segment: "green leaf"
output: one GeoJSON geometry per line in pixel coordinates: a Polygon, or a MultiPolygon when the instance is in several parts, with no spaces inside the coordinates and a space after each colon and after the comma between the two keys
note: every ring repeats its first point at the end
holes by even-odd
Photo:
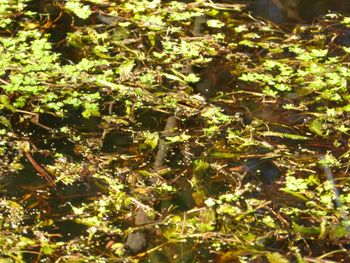
{"type": "Polygon", "coordinates": [[[338,225],[332,225],[329,230],[329,238],[334,241],[341,239],[345,237],[349,237],[350,235],[349,227],[344,225],[336,224],[338,225]]]}
{"type": "Polygon", "coordinates": [[[55,250],[52,246],[48,245],[46,245],[42,247],[42,252],[47,255],[51,255],[55,250]]]}
{"type": "Polygon", "coordinates": [[[205,203],[207,207],[211,207],[215,205],[216,203],[214,199],[210,198],[209,198],[203,202],[205,203]]]}
{"type": "Polygon", "coordinates": [[[4,107],[13,112],[17,111],[16,110],[16,109],[11,103],[9,98],[7,97],[9,96],[4,95],[0,95],[0,104],[1,102],[0,107],[2,108],[4,107]]]}
{"type": "Polygon", "coordinates": [[[312,49],[311,51],[311,55],[315,57],[323,57],[327,55],[328,51],[328,49],[320,50],[322,49],[312,49]]]}
{"type": "Polygon", "coordinates": [[[279,253],[278,252],[274,252],[272,253],[268,253],[265,255],[269,262],[270,263],[289,263],[289,260],[279,253]]]}
{"type": "Polygon", "coordinates": [[[309,130],[316,134],[320,136],[324,136],[324,132],[323,123],[322,121],[318,119],[315,119],[309,123],[308,126],[309,130]]]}
{"type": "Polygon", "coordinates": [[[116,70],[116,73],[120,75],[122,78],[125,77],[131,73],[135,65],[135,60],[126,60],[128,61],[124,61],[116,70]]]}
{"type": "Polygon", "coordinates": [[[285,188],[282,188],[281,190],[286,193],[290,194],[296,197],[301,200],[306,201],[310,200],[303,195],[303,194],[289,190],[285,188]]]}
{"type": "Polygon", "coordinates": [[[195,73],[190,73],[189,75],[185,76],[185,79],[184,80],[189,83],[195,83],[199,81],[201,79],[194,74],[195,73]]]}
{"type": "Polygon", "coordinates": [[[179,77],[175,75],[166,73],[163,73],[163,75],[167,78],[171,80],[180,81],[178,82],[184,83],[184,81],[179,77]]]}
{"type": "Polygon", "coordinates": [[[155,176],[155,174],[145,170],[136,170],[137,173],[141,175],[146,177],[150,177],[150,178],[155,176]]]}
{"type": "Polygon", "coordinates": [[[347,25],[349,25],[350,23],[350,17],[344,17],[342,21],[340,22],[347,25]]]}
{"type": "Polygon", "coordinates": [[[188,141],[191,137],[191,136],[184,133],[182,133],[182,134],[174,136],[167,136],[166,139],[171,143],[181,142],[188,141]]]}
{"type": "Polygon", "coordinates": [[[289,85],[281,83],[278,83],[274,85],[275,88],[280,91],[290,91],[291,89],[291,87],[289,85]]]}
{"type": "Polygon", "coordinates": [[[346,112],[350,112],[350,104],[348,104],[344,106],[341,108],[346,112]]]}
{"type": "Polygon", "coordinates": [[[213,28],[222,28],[225,24],[219,20],[215,19],[211,19],[207,21],[207,26],[213,28]]]}
{"type": "Polygon", "coordinates": [[[149,131],[145,131],[143,134],[143,135],[145,138],[145,139],[144,143],[148,145],[153,149],[155,149],[157,147],[159,139],[159,135],[158,132],[156,132],[150,133],[149,131]]]}
{"type": "Polygon", "coordinates": [[[84,5],[76,0],[70,0],[65,4],[65,8],[73,13],[78,17],[82,19],[86,19],[89,18],[92,13],[90,6],[86,5],[84,5]]]}
{"type": "Polygon", "coordinates": [[[210,157],[221,158],[234,158],[238,156],[238,154],[231,153],[219,152],[212,152],[211,154],[210,152],[210,157]]]}
{"type": "Polygon", "coordinates": [[[346,53],[350,53],[350,47],[344,47],[346,46],[342,47],[343,49],[346,53]]]}
{"type": "Polygon", "coordinates": [[[265,131],[260,133],[264,136],[273,136],[282,138],[286,138],[296,140],[306,140],[310,139],[309,137],[300,135],[285,133],[269,131],[265,131]]]}
{"type": "Polygon", "coordinates": [[[209,169],[210,168],[210,164],[204,161],[200,160],[195,160],[194,163],[194,174],[199,177],[200,177],[204,176],[209,169]]]}
{"type": "Polygon", "coordinates": [[[3,116],[0,116],[0,123],[4,125],[6,127],[11,130],[13,130],[11,123],[8,119],[3,116]]]}
{"type": "Polygon", "coordinates": [[[85,103],[84,106],[85,110],[82,112],[82,116],[85,118],[96,117],[100,116],[100,113],[98,108],[98,104],[94,103],[85,103]]]}
{"type": "Polygon", "coordinates": [[[307,235],[319,235],[320,233],[320,227],[306,227],[296,224],[298,223],[292,222],[294,229],[295,232],[300,234],[307,235]]]}

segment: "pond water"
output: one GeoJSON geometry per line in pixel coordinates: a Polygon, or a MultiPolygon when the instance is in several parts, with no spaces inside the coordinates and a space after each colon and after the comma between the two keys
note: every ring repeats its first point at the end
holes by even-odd
{"type": "MultiPolygon", "coordinates": [[[[112,4],[94,4],[93,14],[86,20],[75,17],[54,1],[45,0],[28,6],[34,11],[51,15],[42,31],[49,33],[54,52],[60,53],[59,65],[74,65],[86,59],[106,59],[108,65],[98,65],[96,71],[88,68],[73,74],[69,85],[83,91],[72,99],[63,117],[48,112],[39,114],[40,119],[14,117],[13,141],[29,143],[30,153],[24,146],[15,154],[8,154],[21,169],[6,171],[11,175],[3,187],[3,196],[21,204],[32,213],[23,224],[37,224],[47,235],[42,243],[28,246],[23,254],[24,262],[46,262],[59,259],[63,262],[93,262],[100,256],[102,262],[286,262],[303,257],[308,262],[316,262],[329,252],[331,262],[350,261],[348,233],[343,233],[342,223],[349,218],[338,216],[342,208],[332,206],[332,190],[323,176],[323,168],[334,164],[333,174],[343,194],[342,201],[349,204],[347,166],[348,149],[347,96],[339,92],[345,99],[341,102],[324,99],[339,93],[328,95],[321,88],[310,91],[307,87],[272,94],[263,78],[256,82],[243,80],[241,71],[247,74],[268,67],[264,62],[275,59],[281,63],[290,58],[297,60],[293,43],[286,38],[305,38],[298,47],[315,42],[310,50],[329,49],[330,56],[343,52],[341,46],[350,46],[350,29],[334,23],[322,22],[321,16],[332,11],[350,15],[350,2],[337,0],[330,1],[286,0],[220,1],[217,6],[210,2],[200,8],[215,8],[182,24],[195,46],[188,48],[184,41],[179,49],[175,44],[188,36],[174,28],[144,32],[144,27],[158,23],[155,13],[152,21],[137,15],[132,19],[130,9],[120,10],[112,4]],[[102,95],[100,113],[87,119],[80,115],[85,112],[73,105],[80,98],[93,105],[93,97],[83,97],[85,93],[91,95],[100,90],[102,95]],[[102,85],[88,77],[79,82],[90,70],[95,74],[107,74],[102,85]],[[187,84],[182,78],[186,74],[195,74],[200,77],[200,82],[187,84]],[[242,12],[233,11],[232,4],[246,4],[242,12]],[[199,61],[210,56],[210,62],[188,63],[192,56],[199,61]],[[161,169],[154,169],[157,154],[161,155],[161,169]],[[323,156],[328,156],[335,163],[319,164],[323,156]],[[45,176],[54,175],[57,182],[53,187],[45,176]],[[228,28],[207,25],[221,20],[228,28]],[[217,50],[200,49],[201,41],[217,50]],[[127,29],[115,29],[114,19],[127,29]],[[135,67],[139,70],[131,79],[127,78],[135,67]],[[187,51],[190,58],[176,60],[187,51]],[[328,206],[317,199],[330,198],[328,206]],[[208,41],[215,34],[219,44],[208,41]],[[124,55],[133,57],[123,64],[124,55]],[[169,70],[169,64],[175,63],[180,65],[169,70]],[[113,78],[108,75],[109,67],[113,68],[113,78]],[[166,51],[180,54],[161,55],[166,51]],[[144,59],[142,52],[153,57],[144,59]],[[273,51],[280,45],[284,51],[273,51]],[[107,43],[106,51],[99,43],[107,43]],[[263,44],[272,42],[267,49],[263,44]],[[117,86],[113,82],[126,84],[117,86]],[[152,78],[144,72],[151,72],[152,78]],[[169,120],[175,117],[172,125],[169,120]]],[[[330,71],[337,67],[319,54],[289,68],[285,65],[271,66],[270,76],[295,72],[289,76],[296,83],[306,75],[307,82],[314,79],[302,70],[309,66],[315,75],[324,73],[317,64],[325,64],[330,71]]],[[[326,80],[330,86],[338,80],[335,72],[326,80]]],[[[66,104],[75,89],[62,92],[66,104]]],[[[343,55],[338,63],[348,63],[348,55],[343,55]]],[[[65,85],[57,81],[53,93],[65,85]]],[[[274,84],[286,84],[276,78],[274,84]]],[[[190,12],[197,4],[187,7],[190,12]]],[[[41,104],[33,100],[29,105],[41,104]]],[[[341,67],[342,76],[347,74],[341,67]]],[[[25,235],[31,238],[35,233],[25,235]]]]}

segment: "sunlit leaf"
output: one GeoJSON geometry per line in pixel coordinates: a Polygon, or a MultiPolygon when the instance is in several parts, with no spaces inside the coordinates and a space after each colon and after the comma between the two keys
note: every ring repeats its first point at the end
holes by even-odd
{"type": "Polygon", "coordinates": [[[135,60],[128,60],[124,62],[116,69],[116,73],[120,75],[121,77],[125,77],[129,75],[132,71],[135,65],[135,60]]]}
{"type": "Polygon", "coordinates": [[[217,28],[222,28],[224,25],[224,23],[219,20],[213,19],[211,19],[207,21],[207,23],[208,27],[217,28]]]}
{"type": "Polygon", "coordinates": [[[320,136],[324,136],[324,132],[323,123],[322,121],[318,119],[315,119],[309,123],[308,126],[310,130],[311,131],[320,136]]]}
{"type": "Polygon", "coordinates": [[[215,205],[216,204],[215,200],[214,200],[211,198],[208,199],[203,202],[209,207],[211,207],[215,205]]]}
{"type": "Polygon", "coordinates": [[[12,126],[10,121],[6,118],[4,116],[0,116],[0,123],[2,124],[9,129],[12,130],[12,126]]]}
{"type": "Polygon", "coordinates": [[[272,252],[274,253],[267,253],[266,256],[269,262],[270,263],[289,263],[290,261],[282,255],[281,254],[277,252],[272,252]]]}
{"type": "Polygon", "coordinates": [[[298,223],[293,222],[293,227],[295,232],[304,235],[319,235],[320,233],[320,227],[306,227],[296,224],[298,223]]]}
{"type": "Polygon", "coordinates": [[[68,0],[65,5],[66,9],[67,9],[72,12],[77,16],[82,19],[86,19],[89,18],[92,13],[91,8],[90,6],[86,5],[84,5],[77,0],[68,0]]]}
{"type": "Polygon", "coordinates": [[[211,152],[210,155],[211,157],[220,158],[234,158],[238,156],[238,155],[233,153],[217,152],[211,152]]]}
{"type": "Polygon", "coordinates": [[[159,139],[159,134],[160,133],[156,132],[151,133],[147,131],[143,133],[143,135],[145,138],[145,139],[144,143],[148,145],[153,149],[155,149],[157,147],[159,139]]]}
{"type": "Polygon", "coordinates": [[[291,139],[296,140],[308,140],[309,138],[309,137],[301,135],[292,134],[288,133],[275,132],[271,131],[265,131],[260,133],[264,136],[274,136],[278,137],[291,139]]]}

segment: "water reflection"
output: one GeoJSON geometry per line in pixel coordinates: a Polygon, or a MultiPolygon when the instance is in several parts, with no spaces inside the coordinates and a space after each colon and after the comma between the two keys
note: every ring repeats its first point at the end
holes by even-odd
{"type": "Polygon", "coordinates": [[[255,14],[257,15],[273,21],[279,23],[287,22],[289,20],[287,15],[282,8],[274,3],[276,1],[270,0],[258,0],[260,1],[255,1],[252,5],[252,9],[255,14]]]}
{"type": "Polygon", "coordinates": [[[254,14],[277,23],[294,22],[312,22],[313,19],[321,15],[323,15],[331,11],[335,12],[348,13],[350,12],[350,2],[342,0],[257,0],[253,1],[250,1],[250,5],[254,14]]]}

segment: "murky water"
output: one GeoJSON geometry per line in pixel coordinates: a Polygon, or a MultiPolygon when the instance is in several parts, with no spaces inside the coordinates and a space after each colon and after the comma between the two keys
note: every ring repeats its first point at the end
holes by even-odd
{"type": "MultiPolygon", "coordinates": [[[[28,161],[23,161],[24,171],[7,185],[7,195],[18,197],[28,197],[28,205],[38,206],[38,204],[46,208],[48,213],[63,215],[66,211],[68,202],[74,205],[84,202],[90,202],[103,191],[103,187],[85,177],[79,183],[68,186],[59,185],[51,192],[45,188],[45,180],[37,176],[36,172],[28,161]]],[[[42,116],[41,123],[51,128],[68,126],[78,134],[82,134],[91,140],[91,150],[100,151],[107,159],[110,154],[117,156],[131,156],[139,150],[134,134],[125,128],[124,130],[110,128],[107,132],[103,129],[100,118],[83,119],[77,112],[72,112],[72,118],[62,120],[48,116],[42,116]]],[[[248,8],[256,15],[277,23],[295,24],[300,23],[309,23],[321,15],[330,11],[350,12],[350,4],[346,1],[268,0],[249,1],[248,8]]],[[[298,113],[293,114],[284,110],[279,102],[269,103],[245,94],[235,94],[235,101],[232,105],[222,104],[226,113],[230,115],[240,114],[244,126],[260,119],[270,123],[276,132],[296,132],[290,126],[300,126],[299,132],[306,128],[302,126],[308,117],[298,113]]],[[[245,175],[243,183],[254,183],[261,186],[261,192],[256,194],[256,198],[268,196],[277,206],[291,201],[291,197],[276,191],[278,196],[269,196],[271,189],[278,188],[275,183],[282,175],[285,168],[277,166],[272,158],[253,157],[266,154],[262,149],[256,148],[251,155],[229,164],[226,159],[219,157],[216,160],[219,166],[225,163],[231,171],[238,171],[245,175]]],[[[174,148],[165,163],[174,170],[165,175],[165,179],[177,184],[179,191],[171,195],[163,196],[154,209],[161,213],[169,211],[179,215],[196,207],[196,201],[193,195],[194,191],[190,183],[184,177],[190,173],[182,165],[182,149],[174,148]]],[[[233,93],[232,88],[237,86],[249,92],[250,88],[234,79],[231,73],[231,65],[225,62],[225,58],[217,58],[205,68],[193,69],[201,75],[202,79],[199,84],[193,85],[193,89],[211,102],[220,105],[220,96],[224,93],[233,93]]],[[[53,134],[46,130],[31,124],[23,129],[24,133],[33,134],[33,144],[43,151],[34,158],[44,165],[52,164],[54,158],[45,155],[45,150],[56,151],[77,162],[83,159],[81,153],[69,136],[53,134]]],[[[144,262],[225,262],[222,258],[188,239],[186,243],[170,244],[150,254],[144,262]]],[[[74,48],[66,48],[58,43],[66,37],[66,32],[72,29],[70,17],[61,17],[57,26],[50,31],[56,50],[62,53],[64,61],[79,61],[82,55],[76,53],[74,48]]],[[[162,131],[168,115],[148,109],[137,113],[135,117],[138,122],[137,131],[162,131]]],[[[203,191],[209,194],[217,195],[226,191],[236,183],[230,178],[223,179],[212,171],[208,171],[207,177],[214,179],[203,184],[203,191]]],[[[65,218],[53,226],[54,232],[69,240],[82,234],[87,228],[65,218]]],[[[129,165],[128,169],[135,170],[152,167],[152,159],[145,154],[133,162],[125,161],[129,165]]],[[[147,247],[153,247],[167,241],[147,229],[147,247]]],[[[216,151],[213,143],[212,147],[192,146],[194,156],[199,156],[208,149],[208,159],[216,157],[210,157],[210,153],[216,151]]],[[[309,149],[317,149],[325,152],[333,146],[324,142],[310,142],[309,149]]],[[[270,140],[275,146],[280,141],[294,149],[300,146],[294,140],[275,138],[270,140]]],[[[38,8],[58,15],[58,11],[50,6],[51,1],[42,1],[38,8]]],[[[181,129],[201,129],[201,123],[194,119],[193,122],[183,123],[181,129]]],[[[349,32],[345,32],[339,41],[350,44],[349,32]]],[[[116,165],[111,163],[115,172],[125,163],[121,162],[116,165]]],[[[278,248],[278,243],[271,243],[271,249],[278,248]]],[[[218,144],[224,144],[225,140],[219,137],[218,144]]]]}

